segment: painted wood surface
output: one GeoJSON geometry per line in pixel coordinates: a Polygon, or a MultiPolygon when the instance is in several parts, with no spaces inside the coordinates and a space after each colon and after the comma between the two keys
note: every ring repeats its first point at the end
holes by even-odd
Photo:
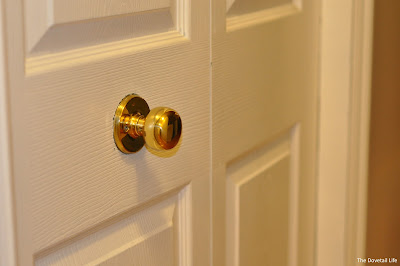
{"type": "Polygon", "coordinates": [[[81,21],[79,20],[98,19],[104,17],[113,16],[148,11],[153,11],[159,9],[169,8],[172,1],[168,0],[152,0],[148,1],[132,0],[91,0],[71,0],[67,1],[63,0],[50,0],[48,5],[52,10],[52,21],[56,24],[81,21]]]}
{"type": "MultiPolygon", "coordinates": [[[[262,250],[276,241],[284,244],[286,253],[278,264],[273,254],[265,254],[264,261],[257,261],[259,265],[312,265],[314,257],[316,166],[317,131],[318,63],[320,2],[312,0],[285,2],[272,8],[262,8],[255,11],[244,9],[236,15],[228,15],[225,1],[213,1],[212,72],[213,158],[213,265],[247,265],[252,263],[249,254],[263,254],[255,250],[262,250]],[[297,143],[297,148],[288,150],[289,159],[280,165],[268,165],[269,160],[263,161],[266,176],[270,172],[271,183],[276,184],[292,176],[298,175],[299,183],[295,185],[292,178],[287,184],[276,187],[277,193],[285,198],[274,203],[266,195],[257,199],[257,188],[266,192],[270,189],[267,184],[248,187],[251,191],[234,198],[238,203],[231,202],[229,182],[234,182],[228,172],[231,165],[240,160],[248,161],[250,166],[252,156],[260,150],[266,150],[266,155],[273,151],[274,143],[286,134],[290,136],[287,141],[297,143]],[[254,232],[250,221],[240,222],[244,218],[240,213],[240,202],[246,203],[261,204],[268,202],[263,214],[259,214],[266,224],[274,225],[273,218],[269,218],[267,214],[274,214],[274,208],[284,207],[291,216],[281,215],[282,223],[276,225],[276,232],[285,232],[293,236],[288,242],[285,234],[270,236],[260,227],[260,232],[264,237],[255,237],[250,240],[252,247],[241,246],[237,249],[231,247],[231,240],[245,232],[254,232]],[[282,203],[290,200],[288,195],[296,197],[298,212],[282,203]],[[228,225],[233,222],[238,223],[235,228],[228,225]],[[233,258],[237,258],[235,264],[231,264],[233,258]],[[293,130],[299,135],[290,135],[293,130]]],[[[257,182],[257,168],[243,165],[243,169],[251,169],[253,173],[240,178],[253,177],[251,182],[257,182]]],[[[248,211],[264,209],[259,206],[248,206],[248,211]]],[[[272,161],[279,160],[277,155],[272,161]]]]}
{"type": "Polygon", "coordinates": [[[328,1],[323,1],[321,33],[321,104],[319,130],[320,141],[318,171],[319,175],[317,217],[316,261],[317,265],[357,265],[356,258],[363,258],[365,253],[365,244],[368,162],[369,109],[371,62],[373,1],[328,1]]]}
{"type": "MultiPolygon", "coordinates": [[[[208,265],[210,258],[210,178],[209,114],[210,110],[210,64],[209,5],[203,1],[191,1],[190,5],[170,4],[174,14],[183,13],[172,22],[187,26],[183,34],[178,28],[172,31],[146,35],[145,40],[133,37],[121,41],[105,42],[99,39],[97,43],[63,51],[46,50],[40,56],[25,52],[25,44],[24,9],[21,1],[5,1],[8,51],[12,141],[13,150],[18,260],[19,265],[31,265],[59,251],[78,244],[81,240],[95,237],[97,232],[102,232],[129,216],[141,215],[145,210],[190,187],[190,196],[184,203],[185,209],[177,212],[177,229],[187,233],[182,236],[172,238],[179,243],[168,251],[170,257],[179,258],[180,265],[208,265]],[[120,153],[114,143],[112,126],[115,109],[123,97],[131,93],[136,93],[146,99],[150,107],[167,106],[177,109],[183,120],[183,136],[178,148],[164,153],[150,152],[145,148],[137,154],[127,155],[120,153]]],[[[148,248],[161,247],[158,243],[149,241],[148,248]]],[[[143,263],[152,263],[149,256],[143,263]]]]}
{"type": "Polygon", "coordinates": [[[26,52],[30,54],[48,54],[96,45],[146,36],[150,36],[159,33],[176,30],[184,34],[185,23],[189,16],[187,0],[156,0],[152,1],[124,0],[115,0],[111,1],[101,0],[70,1],[58,0],[39,0],[34,2],[30,1],[25,4],[24,9],[25,39],[26,52]]]}

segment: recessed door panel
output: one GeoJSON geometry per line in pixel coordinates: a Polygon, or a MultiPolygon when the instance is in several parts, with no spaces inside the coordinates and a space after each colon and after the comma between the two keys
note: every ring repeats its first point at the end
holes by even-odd
{"type": "Polygon", "coordinates": [[[80,21],[80,20],[97,19],[110,16],[114,16],[141,12],[146,11],[153,11],[158,9],[171,8],[171,0],[152,0],[148,1],[132,0],[83,0],[49,0],[48,5],[52,13],[51,19],[56,24],[80,21]]]}
{"type": "Polygon", "coordinates": [[[26,46],[27,52],[32,55],[40,55],[80,48],[88,46],[141,37],[167,32],[185,34],[185,25],[188,15],[185,9],[187,0],[156,0],[150,1],[126,0],[115,0],[111,1],[99,0],[72,1],[56,0],[41,0],[37,1],[27,1],[25,8],[26,46]]]}
{"type": "Polygon", "coordinates": [[[227,3],[227,7],[228,15],[231,16],[243,14],[248,13],[255,12],[263,10],[270,8],[287,4],[292,3],[293,0],[228,0],[227,3]]]}
{"type": "Polygon", "coordinates": [[[227,0],[226,19],[226,29],[228,32],[264,23],[275,20],[281,19],[287,16],[296,14],[301,11],[302,1],[300,0],[273,0],[269,1],[263,0],[253,0],[249,1],[241,0],[227,0]]]}
{"type": "Polygon", "coordinates": [[[178,260],[183,265],[190,265],[185,254],[190,247],[186,245],[191,242],[188,238],[191,232],[187,230],[191,221],[187,202],[190,200],[190,187],[186,187],[178,194],[163,200],[150,206],[137,211],[133,214],[128,213],[123,216],[129,216],[119,221],[110,221],[100,228],[86,236],[77,237],[69,241],[72,243],[55,250],[39,256],[35,259],[35,265],[39,266],[52,265],[105,265],[140,265],[157,266],[162,265],[169,266],[178,265],[178,260]]]}
{"type": "Polygon", "coordinates": [[[294,129],[291,133],[285,135],[259,149],[250,153],[228,165],[226,186],[227,218],[227,229],[226,234],[227,252],[226,260],[228,265],[259,265],[262,261],[264,265],[292,265],[298,248],[290,244],[295,241],[297,233],[297,214],[298,178],[296,166],[298,148],[296,142],[298,132],[294,129]]]}

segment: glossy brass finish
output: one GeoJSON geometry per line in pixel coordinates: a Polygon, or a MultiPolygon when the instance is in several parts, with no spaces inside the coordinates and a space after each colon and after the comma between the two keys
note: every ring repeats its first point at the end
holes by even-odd
{"type": "Polygon", "coordinates": [[[139,120],[138,116],[145,116],[151,111],[145,100],[134,94],[132,94],[125,97],[120,103],[115,113],[114,120],[114,140],[118,149],[124,153],[134,153],[140,150],[144,146],[145,142],[142,135],[135,133],[141,130],[131,126],[139,120]]]}
{"type": "Polygon", "coordinates": [[[124,98],[119,105],[115,113],[114,120],[114,140],[119,150],[125,153],[134,153],[140,150],[145,143],[149,147],[155,150],[168,150],[174,148],[178,143],[180,139],[182,130],[182,123],[179,114],[171,108],[163,107],[159,107],[155,108],[150,111],[148,106],[145,100],[137,95],[131,94],[124,98]]]}
{"type": "Polygon", "coordinates": [[[164,107],[159,107],[151,110],[149,114],[147,115],[145,125],[145,131],[146,133],[144,137],[147,145],[152,148],[158,150],[167,150],[171,149],[176,146],[179,141],[181,135],[182,127],[181,119],[178,113],[172,109],[164,107]],[[147,132],[152,132],[148,135],[147,132]]]}

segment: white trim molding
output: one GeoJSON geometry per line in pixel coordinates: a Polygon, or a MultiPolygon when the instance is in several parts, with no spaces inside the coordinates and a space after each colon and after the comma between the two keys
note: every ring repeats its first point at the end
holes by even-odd
{"type": "Polygon", "coordinates": [[[350,103],[349,150],[349,158],[347,192],[347,203],[345,235],[346,266],[359,265],[355,259],[365,257],[367,214],[368,170],[369,140],[370,118],[370,96],[371,86],[372,64],[373,24],[374,4],[374,0],[355,0],[353,6],[353,34],[352,71],[350,103]]]}
{"type": "Polygon", "coordinates": [[[322,0],[320,52],[320,95],[318,165],[316,252],[315,264],[319,266],[356,265],[356,257],[364,257],[366,218],[369,123],[369,107],[371,68],[373,16],[373,0],[322,0]]]}
{"type": "Polygon", "coordinates": [[[9,126],[8,98],[6,69],[5,43],[3,19],[4,1],[0,1],[0,265],[8,266],[12,266],[16,265],[15,235],[14,228],[13,209],[11,157],[9,126]]]}

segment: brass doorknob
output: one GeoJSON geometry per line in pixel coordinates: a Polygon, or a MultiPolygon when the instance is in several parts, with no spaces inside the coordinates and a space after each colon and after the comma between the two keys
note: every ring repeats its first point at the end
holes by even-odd
{"type": "Polygon", "coordinates": [[[178,113],[172,109],[167,107],[158,107],[151,110],[145,100],[136,94],[132,94],[125,97],[120,103],[115,113],[114,120],[114,140],[119,150],[125,153],[134,153],[140,150],[145,144],[149,147],[155,150],[168,150],[174,148],[178,143],[180,139],[182,130],[182,124],[181,119],[178,113]]]}

